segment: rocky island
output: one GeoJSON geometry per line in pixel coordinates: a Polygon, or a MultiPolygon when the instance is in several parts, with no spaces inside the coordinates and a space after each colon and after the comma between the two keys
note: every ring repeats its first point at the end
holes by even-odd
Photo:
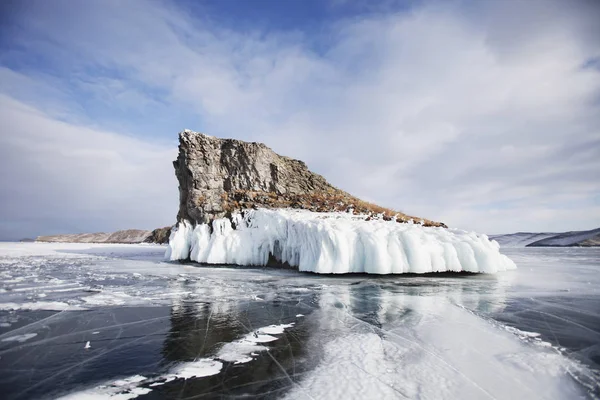
{"type": "Polygon", "coordinates": [[[231,218],[232,213],[248,209],[266,208],[270,209],[283,208],[299,209],[317,212],[348,212],[373,218],[377,216],[388,221],[392,220],[403,223],[411,222],[425,226],[447,227],[442,223],[407,215],[403,213],[365,202],[329,184],[322,176],[310,171],[304,162],[277,154],[264,144],[231,139],[221,139],[187,130],[179,135],[179,156],[174,162],[175,172],[179,182],[180,204],[177,217],[178,221],[186,220],[193,224],[208,224],[219,218],[231,218]]]}
{"type": "Polygon", "coordinates": [[[514,263],[499,252],[499,245],[484,235],[448,228],[444,223],[410,215],[364,201],[330,184],[322,176],[310,171],[304,162],[277,154],[264,144],[233,139],[223,139],[188,130],[179,133],[179,154],[173,164],[179,184],[179,206],[176,225],[151,231],[132,229],[108,233],[92,233],[40,236],[35,240],[42,242],[115,243],[169,243],[165,256],[167,260],[179,260],[210,264],[232,264],[252,266],[284,266],[317,273],[422,273],[459,271],[492,273],[514,268],[514,263]]]}
{"type": "Polygon", "coordinates": [[[264,144],[217,138],[188,130],[179,133],[179,155],[174,165],[179,184],[180,202],[176,227],[172,230],[166,255],[167,260],[187,260],[211,264],[268,265],[287,266],[318,273],[421,273],[451,271],[492,272],[515,268],[514,263],[499,253],[499,246],[484,235],[449,229],[443,223],[413,216],[365,202],[331,185],[321,176],[310,171],[304,162],[279,155],[264,144]]]}

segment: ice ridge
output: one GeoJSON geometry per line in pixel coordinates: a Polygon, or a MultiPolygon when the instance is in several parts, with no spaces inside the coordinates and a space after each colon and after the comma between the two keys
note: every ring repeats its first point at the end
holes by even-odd
{"type": "Polygon", "coordinates": [[[403,224],[392,221],[378,220],[366,220],[366,216],[355,215],[342,212],[323,213],[288,209],[257,209],[234,214],[231,219],[223,218],[213,220],[211,225],[201,224],[193,225],[186,220],[181,221],[172,231],[165,256],[167,260],[192,260],[200,263],[266,266],[274,259],[280,264],[292,266],[304,271],[327,274],[356,273],[387,274],[444,272],[460,272],[493,273],[517,268],[514,262],[499,252],[499,244],[482,234],[438,227],[426,227],[416,224],[403,224]]]}

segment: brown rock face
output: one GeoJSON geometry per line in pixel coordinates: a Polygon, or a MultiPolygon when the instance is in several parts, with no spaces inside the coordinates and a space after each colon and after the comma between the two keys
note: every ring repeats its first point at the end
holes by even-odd
{"type": "Polygon", "coordinates": [[[149,243],[164,244],[168,244],[171,231],[172,228],[169,225],[168,227],[158,228],[153,230],[145,240],[144,242],[149,243]]]}
{"type": "Polygon", "coordinates": [[[347,211],[351,208],[355,213],[368,214],[382,214],[384,218],[395,219],[400,222],[405,222],[410,219],[428,226],[446,226],[442,224],[409,216],[401,213],[364,202],[332,186],[320,175],[310,172],[304,162],[279,155],[262,143],[251,143],[233,139],[221,139],[187,130],[179,134],[179,154],[174,166],[179,183],[180,201],[178,220],[185,219],[193,223],[208,223],[214,219],[229,216],[232,211],[258,207],[273,208],[297,208],[315,211],[347,211]]]}

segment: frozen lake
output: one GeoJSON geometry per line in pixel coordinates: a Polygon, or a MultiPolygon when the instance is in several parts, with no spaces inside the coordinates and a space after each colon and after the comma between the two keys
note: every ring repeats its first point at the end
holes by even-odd
{"type": "Polygon", "coordinates": [[[268,268],[211,267],[162,262],[165,247],[150,245],[119,245],[0,243],[0,392],[4,399],[70,398],[75,399],[150,399],[254,397],[300,399],[363,398],[483,399],[559,399],[600,397],[600,249],[560,248],[503,249],[520,269],[492,275],[369,276],[365,275],[325,276],[268,268]]]}

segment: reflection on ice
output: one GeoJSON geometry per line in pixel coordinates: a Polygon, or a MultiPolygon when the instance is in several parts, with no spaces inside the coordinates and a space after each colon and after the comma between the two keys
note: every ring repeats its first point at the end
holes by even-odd
{"type": "MultiPolygon", "coordinates": [[[[501,331],[490,321],[481,320],[475,313],[481,311],[477,306],[472,310],[456,306],[456,301],[465,293],[461,290],[453,296],[417,295],[418,289],[412,286],[405,291],[394,291],[370,284],[339,287],[320,296],[319,309],[312,314],[311,340],[323,355],[318,367],[301,381],[302,388],[290,392],[288,398],[302,398],[306,395],[319,398],[373,397],[394,398],[568,398],[579,395],[579,390],[568,374],[576,366],[554,351],[545,351],[527,346],[501,331]]],[[[488,310],[486,301],[478,303],[488,310]]]]}
{"type": "MultiPolygon", "coordinates": [[[[287,270],[192,266],[161,262],[162,248],[155,246],[130,246],[124,254],[104,246],[61,246],[53,253],[46,246],[38,257],[32,244],[20,256],[12,248],[5,252],[0,244],[0,274],[3,278],[0,303],[12,305],[0,311],[0,390],[9,400],[59,396],[107,398],[169,398],[237,396],[304,398],[573,398],[598,393],[598,375],[577,360],[593,365],[591,357],[567,357],[581,343],[599,344],[597,302],[593,289],[571,277],[561,277],[573,291],[564,293],[554,286],[561,270],[549,255],[542,265],[527,253],[518,262],[524,268],[495,276],[377,277],[367,276],[333,277],[309,275],[287,270]],[[52,311],[42,305],[53,302],[67,305],[52,311]],[[577,332],[579,341],[570,343],[567,332],[577,332]],[[553,281],[543,284],[544,271],[553,281]],[[568,324],[570,330],[561,330],[561,323],[568,324]]],[[[570,266],[570,272],[582,267],[581,276],[591,280],[585,269],[598,264],[592,258],[570,266]]]]}

